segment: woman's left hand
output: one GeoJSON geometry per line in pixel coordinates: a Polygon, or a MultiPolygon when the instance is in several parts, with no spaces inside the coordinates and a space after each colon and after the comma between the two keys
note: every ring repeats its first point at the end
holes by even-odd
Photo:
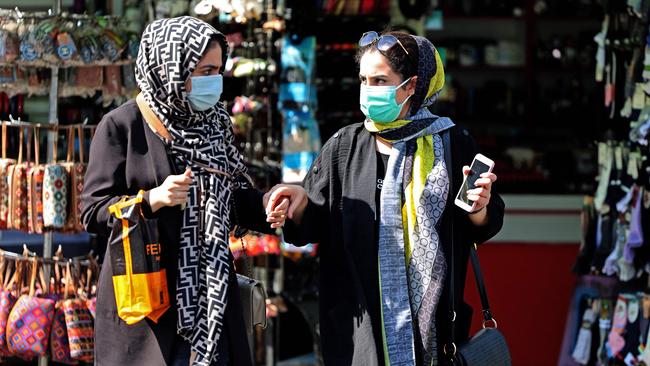
{"type": "MultiPolygon", "coordinates": [[[[475,208],[473,212],[478,212],[482,210],[489,204],[491,196],[491,191],[492,183],[497,180],[497,176],[493,173],[482,173],[479,179],[476,180],[475,184],[475,188],[469,189],[467,192],[467,196],[470,201],[476,202],[475,208]]],[[[463,173],[466,177],[469,174],[470,168],[467,166],[463,166],[463,173]]]]}

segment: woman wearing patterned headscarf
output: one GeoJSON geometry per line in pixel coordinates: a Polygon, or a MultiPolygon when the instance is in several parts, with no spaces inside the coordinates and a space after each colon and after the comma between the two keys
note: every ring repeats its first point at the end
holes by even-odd
{"type": "Polygon", "coordinates": [[[365,122],[351,125],[340,130],[327,142],[303,183],[303,187],[283,185],[275,187],[265,199],[271,209],[282,197],[290,197],[289,220],[284,230],[286,240],[295,244],[320,242],[320,323],[323,357],[326,365],[444,365],[443,349],[450,339],[450,288],[453,284],[457,310],[455,340],[460,343],[468,337],[472,310],[463,301],[463,296],[470,245],[484,242],[495,235],[502,226],[504,203],[491,189],[497,175],[485,173],[476,182],[477,187],[467,192],[469,200],[476,202],[475,211],[468,213],[454,205],[454,197],[478,148],[466,130],[456,125],[448,118],[435,116],[427,108],[434,103],[444,84],[444,72],[439,54],[427,39],[398,32],[385,33],[367,32],[359,42],[360,107],[366,118],[365,122]]]}
{"type": "MultiPolygon", "coordinates": [[[[111,278],[111,261],[105,259],[99,281],[96,324],[96,365],[189,365],[191,356],[193,365],[251,365],[251,361],[233,263],[228,243],[233,213],[240,225],[260,231],[270,231],[262,203],[262,193],[249,188],[244,162],[233,143],[233,133],[230,118],[219,100],[222,89],[222,72],[227,56],[227,44],[224,36],[206,23],[190,16],[154,21],[144,31],[137,60],[136,75],[141,94],[105,116],[99,125],[92,143],[83,196],[83,221],[88,231],[108,235],[112,224],[107,208],[125,196],[135,195],[139,190],[146,190],[143,208],[145,216],[157,219],[162,250],[161,265],[166,271],[172,307],[155,323],[148,318],[130,326],[118,317],[111,278]]],[[[281,208],[268,219],[274,229],[283,223],[281,208]]],[[[106,258],[111,258],[108,247],[106,258]]]]}

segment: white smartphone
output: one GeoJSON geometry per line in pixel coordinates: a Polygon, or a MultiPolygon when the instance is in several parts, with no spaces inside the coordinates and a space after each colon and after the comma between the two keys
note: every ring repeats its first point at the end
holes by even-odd
{"type": "Polygon", "coordinates": [[[455,204],[461,208],[468,212],[473,212],[476,206],[476,202],[469,200],[467,196],[467,191],[476,188],[475,183],[477,179],[479,179],[481,174],[491,172],[494,166],[494,161],[481,154],[477,154],[474,158],[471,165],[469,174],[465,177],[458,193],[455,199],[455,204]]]}

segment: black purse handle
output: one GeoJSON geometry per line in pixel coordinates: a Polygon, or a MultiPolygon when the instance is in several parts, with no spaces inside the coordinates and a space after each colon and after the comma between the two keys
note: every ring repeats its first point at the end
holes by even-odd
{"type": "MultiPolygon", "coordinates": [[[[451,277],[450,281],[449,300],[449,314],[451,322],[450,337],[450,343],[443,346],[444,354],[455,360],[457,349],[455,333],[457,314],[455,308],[455,254],[454,231],[454,215],[453,210],[455,209],[452,205],[450,229],[451,255],[450,273],[451,277]]],[[[470,256],[482,307],[483,321],[482,327],[486,328],[491,321],[495,330],[498,325],[491,312],[486,289],[477,251],[477,246],[474,242],[470,249],[470,256]]],[[[450,183],[449,199],[454,199],[453,179],[451,159],[451,135],[448,129],[443,135],[444,142],[449,146],[445,154],[446,162],[448,169],[448,175],[450,183]]]]}

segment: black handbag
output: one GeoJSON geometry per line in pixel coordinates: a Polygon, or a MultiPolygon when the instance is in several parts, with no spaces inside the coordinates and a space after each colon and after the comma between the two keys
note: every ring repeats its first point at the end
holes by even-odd
{"type": "Polygon", "coordinates": [[[450,358],[453,363],[464,366],[511,366],[511,356],[505,338],[501,332],[497,329],[498,325],[490,310],[487,294],[480,265],[475,243],[470,250],[470,256],[481,300],[483,319],[483,328],[479,331],[468,341],[457,348],[454,342],[455,330],[455,308],[454,301],[453,246],[452,247],[452,284],[450,294],[451,311],[452,317],[451,344],[449,347],[445,344],[445,352],[450,358]]]}
{"type": "MultiPolygon", "coordinates": [[[[236,275],[238,284],[241,304],[251,359],[254,360],[255,341],[255,328],[259,326],[264,329],[267,327],[266,309],[266,304],[267,294],[262,283],[253,278],[252,267],[247,252],[246,244],[244,237],[247,230],[238,226],[234,231],[234,236],[241,241],[245,270],[247,276],[239,274],[236,275]]],[[[238,222],[237,212],[234,202],[233,209],[235,218],[238,222]]]]}

